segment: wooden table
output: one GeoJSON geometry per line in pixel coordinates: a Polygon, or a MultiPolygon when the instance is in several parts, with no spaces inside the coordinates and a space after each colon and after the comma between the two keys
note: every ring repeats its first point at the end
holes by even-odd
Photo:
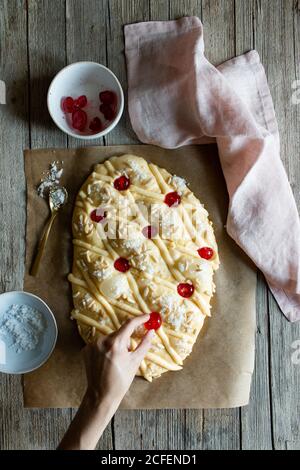
{"type": "MultiPolygon", "coordinates": [[[[7,105],[0,104],[0,202],[2,221],[0,235],[1,258],[0,279],[0,291],[21,289],[24,269],[25,185],[22,152],[24,148],[83,146],[82,142],[68,137],[58,130],[52,122],[46,108],[46,94],[51,78],[66,64],[80,60],[92,60],[105,64],[115,72],[126,90],[123,31],[123,24],[139,21],[174,19],[186,15],[198,15],[204,23],[206,55],[215,64],[254,48],[258,50],[267,73],[281,132],[282,156],[298,205],[300,201],[300,120],[300,98],[291,100],[299,79],[300,43],[300,5],[296,0],[60,0],[0,0],[0,79],[7,84],[7,105]]],[[[197,411],[193,410],[125,411],[117,412],[98,445],[102,449],[300,449],[299,413],[300,409],[300,366],[292,363],[293,342],[300,339],[300,325],[288,323],[280,312],[261,275],[258,274],[256,364],[249,406],[241,409],[197,411]]],[[[33,410],[23,409],[22,400],[21,377],[0,375],[0,449],[47,449],[55,447],[74,415],[74,410],[33,410]]],[[[137,142],[126,111],[118,128],[96,144],[111,145],[137,142]]]]}

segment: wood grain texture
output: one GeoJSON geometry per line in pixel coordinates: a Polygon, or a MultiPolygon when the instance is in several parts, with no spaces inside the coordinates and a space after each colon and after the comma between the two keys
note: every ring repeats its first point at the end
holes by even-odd
{"type": "Polygon", "coordinates": [[[139,143],[137,138],[131,127],[127,103],[127,81],[124,48],[124,25],[134,22],[145,21],[149,20],[149,1],[141,0],[124,0],[120,1],[116,0],[110,0],[108,4],[107,21],[107,65],[118,77],[124,91],[125,105],[123,115],[119,124],[112,132],[105,137],[106,145],[139,143]]]}
{"type": "MultiPolygon", "coordinates": [[[[0,291],[22,288],[24,264],[25,192],[22,150],[26,147],[58,147],[87,145],[88,142],[69,139],[55,127],[46,111],[45,96],[51,79],[66,63],[87,59],[102,62],[112,69],[120,79],[126,95],[127,85],[124,51],[123,24],[139,21],[174,19],[184,15],[196,15],[202,18],[204,25],[206,55],[215,64],[255,47],[258,51],[266,70],[281,132],[282,157],[299,207],[300,203],[300,161],[298,157],[300,145],[299,119],[300,103],[293,103],[292,97],[300,77],[300,9],[298,0],[37,0],[0,0],[0,79],[5,81],[7,88],[7,105],[0,105],[0,203],[1,215],[5,223],[0,232],[1,265],[0,274],[0,291]],[[12,208],[16,216],[11,218],[12,208]]],[[[300,365],[292,362],[293,342],[300,339],[300,325],[290,324],[282,316],[261,275],[258,275],[257,306],[256,365],[252,383],[251,399],[248,407],[231,410],[184,410],[118,411],[99,443],[99,449],[271,449],[300,449],[299,415],[300,411],[300,365]]],[[[74,415],[75,410],[24,410],[22,406],[21,379],[12,376],[0,375],[0,449],[54,449],[74,415]]],[[[120,123],[112,133],[96,144],[117,144],[136,143],[137,139],[131,128],[126,104],[125,111],[120,123]]]]}
{"type": "MultiPolygon", "coordinates": [[[[106,49],[107,39],[107,18],[108,0],[76,0],[66,0],[66,55],[67,63],[71,63],[86,60],[98,62],[107,65],[107,53],[106,49]]],[[[68,146],[73,148],[91,145],[90,141],[78,139],[72,137],[68,137],[68,146]]],[[[102,138],[93,140],[93,145],[103,145],[105,139],[102,138]]]]}
{"type": "Polygon", "coordinates": [[[219,64],[232,57],[235,55],[235,4],[234,0],[202,0],[202,19],[204,27],[204,33],[205,49],[207,58],[215,65],[219,64]]]}
{"type": "MultiPolygon", "coordinates": [[[[107,18],[108,0],[85,0],[84,2],[80,0],[66,0],[66,53],[67,63],[72,63],[77,61],[88,60],[98,62],[107,65],[107,52],[106,48],[107,42],[107,18]]],[[[112,422],[107,427],[98,444],[96,449],[113,449],[113,439],[112,422]]],[[[81,147],[87,145],[91,145],[89,141],[80,140],[72,137],[68,137],[68,147],[81,147]]],[[[93,141],[93,145],[103,145],[106,141],[102,138],[93,141]]],[[[71,410],[72,418],[76,415],[76,409],[71,410]]]]}
{"type": "MultiPolygon", "coordinates": [[[[300,59],[296,54],[296,40],[299,33],[299,12],[296,8],[297,4],[292,0],[275,0],[273,9],[269,8],[267,2],[258,2],[257,7],[257,23],[255,31],[255,42],[265,67],[270,86],[281,134],[281,156],[290,179],[299,209],[299,192],[300,172],[298,154],[299,156],[299,105],[292,104],[292,83],[296,76],[296,66],[300,59]]],[[[300,411],[299,378],[300,365],[293,364],[291,359],[293,341],[300,338],[300,324],[291,324],[285,320],[271,294],[268,293],[270,332],[270,378],[273,443],[275,449],[300,449],[299,415],[300,411]]]]}
{"type": "MultiPolygon", "coordinates": [[[[235,54],[235,2],[232,0],[202,0],[202,19],[204,26],[204,36],[206,55],[213,64],[218,64],[234,56],[235,54]]],[[[240,449],[240,409],[233,409],[231,410],[205,410],[203,413],[203,448],[208,449],[214,445],[216,449],[240,449]]]]}
{"type": "Polygon", "coordinates": [[[170,8],[169,1],[167,0],[150,0],[149,3],[149,19],[152,21],[166,21],[170,19],[170,8]]]}
{"type": "MultiPolygon", "coordinates": [[[[66,27],[65,20],[65,7],[64,2],[58,1],[54,3],[50,0],[34,1],[28,1],[28,50],[29,92],[29,114],[30,142],[31,148],[56,147],[65,147],[68,139],[54,124],[46,109],[46,98],[48,88],[53,77],[60,69],[66,65],[65,42],[66,27]]],[[[70,422],[71,416],[71,411],[67,409],[61,410],[29,410],[24,410],[24,416],[23,420],[25,425],[23,440],[25,448],[32,449],[51,449],[55,448],[70,422]]]]}
{"type": "Polygon", "coordinates": [[[201,20],[202,16],[202,5],[204,4],[204,0],[169,0],[169,19],[173,20],[185,16],[198,16],[201,20]]]}
{"type": "Polygon", "coordinates": [[[252,378],[250,401],[248,406],[241,408],[241,448],[245,450],[267,450],[273,448],[273,440],[271,415],[270,376],[270,367],[269,360],[270,356],[269,339],[268,293],[265,281],[262,275],[258,273],[257,294],[256,302],[257,314],[256,343],[256,359],[254,372],[252,378]]]}
{"type": "MultiPolygon", "coordinates": [[[[251,449],[261,450],[272,449],[272,433],[269,376],[270,378],[269,361],[269,326],[267,289],[266,284],[262,275],[258,273],[257,296],[256,300],[257,322],[256,347],[256,361],[254,373],[252,379],[251,396],[249,406],[241,408],[241,448],[246,450],[251,449]]],[[[259,13],[256,8],[254,2],[246,2],[242,0],[236,0],[235,5],[235,55],[239,55],[251,49],[255,48],[255,29],[258,22],[259,24],[259,13]]]]}
{"type": "Polygon", "coordinates": [[[29,110],[30,142],[32,148],[42,147],[65,147],[67,140],[66,135],[61,132],[54,124],[46,108],[46,100],[48,88],[52,79],[58,71],[66,65],[65,42],[66,27],[65,22],[65,6],[64,1],[42,0],[30,0],[28,3],[28,62],[30,85],[29,92],[29,110]]]}
{"type": "MultiPolygon", "coordinates": [[[[25,1],[9,1],[1,2],[0,11],[0,79],[6,83],[6,105],[0,105],[0,173],[1,177],[0,190],[0,206],[2,222],[0,233],[1,267],[0,272],[0,292],[22,289],[23,279],[25,245],[24,241],[25,225],[25,185],[22,148],[29,145],[29,131],[27,122],[28,106],[28,81],[27,58],[27,21],[25,1]],[[12,217],[13,212],[16,216],[12,217]]],[[[23,448],[22,438],[24,425],[22,403],[21,379],[17,377],[0,374],[0,448],[17,448],[20,444],[23,448]]]]}

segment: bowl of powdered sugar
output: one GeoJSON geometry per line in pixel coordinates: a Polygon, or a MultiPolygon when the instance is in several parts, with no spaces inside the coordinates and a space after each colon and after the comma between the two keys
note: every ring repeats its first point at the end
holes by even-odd
{"type": "Polygon", "coordinates": [[[15,374],[19,374],[29,372],[39,367],[47,361],[51,354],[55,346],[57,338],[57,325],[53,314],[45,302],[38,297],[32,294],[21,291],[19,292],[8,292],[0,295],[0,372],[15,374]]]}

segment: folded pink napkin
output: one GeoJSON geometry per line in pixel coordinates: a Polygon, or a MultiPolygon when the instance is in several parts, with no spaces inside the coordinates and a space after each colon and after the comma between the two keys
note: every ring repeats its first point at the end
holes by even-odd
{"type": "Polygon", "coordinates": [[[125,26],[125,38],[129,91],[129,111],[133,128],[141,141],[168,148],[175,148],[183,145],[216,142],[230,198],[227,226],[228,233],[247,254],[264,274],[272,292],[285,316],[291,321],[300,320],[300,226],[298,213],[290,186],[279,155],[279,137],[276,119],[267,80],[257,52],[253,51],[229,61],[216,68],[208,62],[204,55],[203,28],[198,17],[186,17],[176,21],[139,23],[125,26]]]}

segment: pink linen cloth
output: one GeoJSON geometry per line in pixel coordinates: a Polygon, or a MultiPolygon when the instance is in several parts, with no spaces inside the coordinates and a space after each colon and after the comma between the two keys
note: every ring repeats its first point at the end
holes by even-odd
{"type": "Polygon", "coordinates": [[[272,101],[264,70],[256,50],[228,61],[216,68],[204,57],[203,26],[197,17],[185,17],[175,21],[150,22],[125,25],[125,47],[128,76],[129,113],[134,131],[142,142],[169,148],[176,148],[184,145],[216,142],[230,198],[227,225],[227,232],[249,256],[263,273],[278,304],[285,316],[291,321],[300,320],[300,223],[295,201],[280,156],[280,147],[278,129],[272,101]]]}

